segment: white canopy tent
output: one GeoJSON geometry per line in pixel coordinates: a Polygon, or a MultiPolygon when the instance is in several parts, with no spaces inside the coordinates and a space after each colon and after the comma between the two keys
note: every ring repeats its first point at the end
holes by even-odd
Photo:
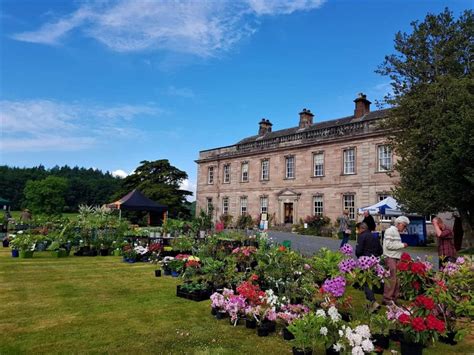
{"type": "Polygon", "coordinates": [[[390,196],[386,198],[373,205],[360,208],[358,210],[359,213],[363,213],[365,211],[369,211],[370,214],[380,214],[385,215],[398,216],[402,214],[399,203],[392,197],[390,196]]]}

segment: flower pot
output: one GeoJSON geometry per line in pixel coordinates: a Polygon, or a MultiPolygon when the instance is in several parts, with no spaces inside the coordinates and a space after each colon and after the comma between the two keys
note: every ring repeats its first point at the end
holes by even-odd
{"type": "Polygon", "coordinates": [[[261,326],[268,328],[269,332],[274,332],[276,329],[276,322],[274,321],[265,320],[263,321],[261,326]]]}
{"type": "Polygon", "coordinates": [[[213,307],[211,307],[211,315],[215,316],[217,313],[217,309],[213,307]]]}
{"type": "Polygon", "coordinates": [[[255,319],[246,319],[246,328],[253,329],[255,329],[257,327],[257,323],[255,319]]]}
{"type": "Polygon", "coordinates": [[[167,276],[171,275],[171,270],[166,268],[163,269],[163,273],[166,277],[167,276]]]}
{"type": "Polygon", "coordinates": [[[9,247],[9,241],[8,239],[4,239],[2,242],[3,247],[5,248],[9,247]]]}
{"type": "Polygon", "coordinates": [[[390,342],[389,336],[386,336],[382,334],[373,334],[373,343],[375,347],[379,347],[383,349],[388,349],[389,347],[389,340],[390,342]]]}
{"type": "Polygon", "coordinates": [[[398,330],[390,330],[389,332],[389,336],[390,340],[397,342],[401,341],[401,340],[403,337],[403,332],[402,332],[398,330]]]}
{"type": "Polygon", "coordinates": [[[179,272],[173,270],[172,272],[171,270],[171,276],[174,277],[178,277],[179,276],[179,272]]]}
{"type": "Polygon", "coordinates": [[[260,337],[264,337],[268,336],[270,332],[268,328],[264,326],[261,326],[257,328],[257,335],[260,337]]]}
{"type": "Polygon", "coordinates": [[[125,260],[129,263],[135,263],[136,261],[136,259],[127,259],[125,260]]]}
{"type": "Polygon", "coordinates": [[[293,333],[290,332],[287,328],[288,327],[284,327],[282,331],[283,339],[286,340],[292,340],[296,337],[294,337],[293,333]]]}
{"type": "Polygon", "coordinates": [[[11,253],[12,255],[12,257],[17,258],[19,257],[19,250],[15,249],[12,249],[11,253]]]}
{"type": "Polygon", "coordinates": [[[341,353],[338,351],[334,350],[333,346],[330,347],[325,350],[325,354],[328,355],[338,355],[341,353]]]}
{"type": "Polygon", "coordinates": [[[161,277],[161,270],[155,270],[155,277],[161,277]]]}
{"type": "Polygon", "coordinates": [[[113,255],[116,256],[121,256],[121,250],[117,249],[116,248],[113,252],[113,255]]]}
{"type": "Polygon", "coordinates": [[[312,355],[313,352],[312,349],[302,349],[294,347],[292,349],[293,355],[312,355]]]}
{"type": "Polygon", "coordinates": [[[108,256],[109,252],[109,250],[107,249],[100,249],[100,256],[108,256]]]}
{"type": "Polygon", "coordinates": [[[415,343],[409,342],[402,340],[400,343],[401,350],[401,354],[404,355],[422,355],[423,351],[423,344],[419,343],[415,343]]]}
{"type": "Polygon", "coordinates": [[[456,345],[457,343],[458,342],[454,340],[455,337],[457,332],[453,331],[448,331],[450,332],[447,332],[446,336],[440,336],[439,339],[440,342],[451,345],[456,345]]]}
{"type": "Polygon", "coordinates": [[[220,320],[225,318],[227,315],[227,313],[226,312],[218,311],[215,316],[216,318],[216,319],[220,320]]]}
{"type": "Polygon", "coordinates": [[[34,251],[28,250],[26,251],[20,251],[19,253],[19,257],[22,258],[33,258],[33,255],[34,251]]]}
{"type": "Polygon", "coordinates": [[[340,312],[341,316],[341,319],[346,322],[350,322],[352,318],[352,315],[348,312],[340,312]]]}

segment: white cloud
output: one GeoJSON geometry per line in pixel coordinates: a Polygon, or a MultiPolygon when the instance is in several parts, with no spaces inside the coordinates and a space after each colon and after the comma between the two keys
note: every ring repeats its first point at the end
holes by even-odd
{"type": "Polygon", "coordinates": [[[241,39],[254,33],[257,25],[256,20],[259,16],[291,14],[296,11],[308,11],[320,7],[325,0],[295,0],[291,1],[275,0],[203,1],[150,1],[121,0],[113,2],[103,1],[95,4],[82,4],[74,13],[43,25],[37,30],[13,34],[12,38],[22,41],[53,45],[57,44],[75,29],[84,35],[93,38],[112,50],[119,52],[134,52],[148,50],[168,50],[173,52],[188,53],[205,58],[214,56],[229,49],[241,39]]]}
{"type": "Polygon", "coordinates": [[[111,176],[122,178],[122,179],[128,176],[129,174],[124,171],[125,170],[118,169],[116,170],[111,173],[113,175],[111,176]]]}
{"type": "Polygon", "coordinates": [[[0,100],[0,118],[2,138],[0,142],[0,149],[7,151],[44,151],[53,150],[66,151],[86,149],[101,142],[105,143],[115,137],[134,137],[139,136],[141,132],[129,124],[132,119],[159,115],[161,110],[155,106],[137,105],[123,105],[105,106],[80,103],[68,103],[44,99],[35,100],[0,100]]]}
{"type": "Polygon", "coordinates": [[[177,88],[173,86],[169,86],[167,91],[168,95],[173,96],[192,99],[195,98],[195,95],[192,89],[186,88],[177,88]]]}
{"type": "Polygon", "coordinates": [[[195,200],[196,192],[196,183],[193,181],[189,181],[191,180],[187,179],[183,181],[180,187],[183,190],[190,191],[194,194],[192,196],[188,196],[187,199],[190,203],[191,202],[195,200]]]}

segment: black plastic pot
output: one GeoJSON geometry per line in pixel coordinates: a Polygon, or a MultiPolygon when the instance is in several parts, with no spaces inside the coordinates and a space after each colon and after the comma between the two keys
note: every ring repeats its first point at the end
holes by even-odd
{"type": "Polygon", "coordinates": [[[253,329],[255,329],[257,327],[257,323],[255,319],[246,319],[246,328],[253,329]]]}
{"type": "Polygon", "coordinates": [[[218,311],[215,316],[216,318],[216,319],[220,320],[226,318],[227,314],[228,313],[218,311]]]}
{"type": "Polygon", "coordinates": [[[100,249],[100,256],[108,256],[109,252],[109,250],[107,249],[100,249]]]}
{"type": "Polygon", "coordinates": [[[313,352],[312,349],[302,349],[294,347],[293,346],[292,351],[293,355],[312,355],[313,352]]]}
{"type": "Polygon", "coordinates": [[[266,320],[262,321],[262,326],[267,328],[269,331],[270,332],[274,332],[276,329],[276,322],[274,321],[273,321],[266,320]]]}
{"type": "Polygon", "coordinates": [[[325,352],[326,355],[338,355],[341,353],[335,350],[334,349],[332,345],[331,347],[326,349],[325,352]]]}
{"type": "Polygon", "coordinates": [[[380,334],[374,334],[373,337],[374,341],[373,343],[375,347],[379,347],[384,349],[388,349],[390,340],[389,336],[387,336],[380,334]]]}
{"type": "Polygon", "coordinates": [[[211,307],[211,315],[215,316],[217,313],[217,309],[213,307],[211,307]]]}
{"type": "Polygon", "coordinates": [[[7,239],[3,239],[2,244],[4,248],[8,248],[9,246],[9,240],[7,239]]]}
{"type": "Polygon", "coordinates": [[[270,332],[268,328],[264,326],[261,326],[257,328],[257,335],[260,337],[264,337],[268,336],[270,332]]]}
{"type": "Polygon", "coordinates": [[[350,322],[352,318],[352,315],[350,313],[346,312],[340,312],[341,316],[341,319],[346,322],[350,322]]]}
{"type": "Polygon", "coordinates": [[[447,336],[443,336],[439,337],[439,341],[446,344],[452,345],[456,345],[458,343],[454,339],[456,335],[456,332],[452,331],[449,332],[445,335],[447,336]]]}
{"type": "Polygon", "coordinates": [[[296,337],[294,337],[293,333],[290,332],[287,328],[288,327],[284,327],[282,331],[283,339],[286,340],[292,340],[296,337]]]}
{"type": "Polygon", "coordinates": [[[161,270],[155,270],[155,277],[161,277],[161,270]]]}
{"type": "Polygon", "coordinates": [[[400,342],[403,338],[403,332],[402,332],[398,330],[390,330],[389,332],[389,336],[390,340],[397,342],[400,342]]]}
{"type": "Polygon", "coordinates": [[[401,354],[404,355],[422,355],[423,351],[423,344],[419,343],[417,343],[407,342],[402,340],[400,343],[401,350],[401,354]]]}

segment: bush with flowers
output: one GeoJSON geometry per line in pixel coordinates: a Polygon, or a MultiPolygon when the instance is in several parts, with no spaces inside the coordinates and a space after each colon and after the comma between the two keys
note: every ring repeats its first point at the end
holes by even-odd
{"type": "Polygon", "coordinates": [[[241,247],[237,247],[232,250],[232,254],[231,254],[235,259],[238,266],[239,267],[243,270],[249,269],[251,265],[255,260],[255,254],[257,250],[256,247],[252,246],[245,246],[241,247]]]}
{"type": "Polygon", "coordinates": [[[397,276],[400,281],[400,289],[402,296],[409,300],[413,300],[418,295],[423,294],[433,275],[433,267],[432,263],[426,260],[413,260],[408,253],[403,253],[398,264],[397,276]]]}

